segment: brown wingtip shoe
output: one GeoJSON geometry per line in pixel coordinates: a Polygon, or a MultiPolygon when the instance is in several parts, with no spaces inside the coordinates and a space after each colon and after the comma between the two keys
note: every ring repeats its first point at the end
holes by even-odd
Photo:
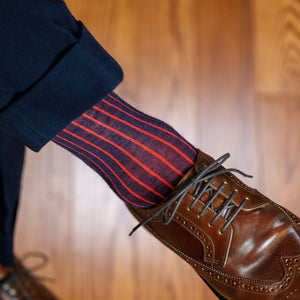
{"type": "Polygon", "coordinates": [[[58,300],[58,298],[56,297],[41,283],[39,278],[34,276],[21,262],[21,261],[15,258],[14,265],[13,267],[5,267],[1,268],[0,273],[0,300],[58,300]]]}
{"type": "Polygon", "coordinates": [[[170,197],[161,204],[148,209],[144,209],[128,206],[129,209],[141,223],[135,229],[143,225],[163,243],[188,262],[210,287],[219,298],[225,300],[281,300],[285,299],[300,300],[300,219],[289,211],[265,197],[256,190],[249,187],[243,183],[230,172],[243,173],[235,169],[226,169],[221,165],[228,159],[229,154],[224,155],[215,161],[203,152],[199,151],[196,164],[179,184],[170,197]]]}

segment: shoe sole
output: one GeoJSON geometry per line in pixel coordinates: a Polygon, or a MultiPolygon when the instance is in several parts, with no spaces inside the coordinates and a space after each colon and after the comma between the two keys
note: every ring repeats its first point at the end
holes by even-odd
{"type": "Polygon", "coordinates": [[[228,300],[228,299],[219,294],[216,290],[212,288],[210,284],[201,276],[200,276],[202,279],[211,290],[218,298],[218,299],[223,300],[228,300]]]}

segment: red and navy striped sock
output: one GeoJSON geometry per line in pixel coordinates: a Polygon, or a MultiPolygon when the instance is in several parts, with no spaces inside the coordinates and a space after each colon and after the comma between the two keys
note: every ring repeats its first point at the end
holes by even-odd
{"type": "Polygon", "coordinates": [[[59,144],[81,159],[102,176],[119,197],[132,205],[143,207],[148,207],[159,203],[167,197],[179,181],[194,163],[196,156],[196,150],[171,127],[167,124],[143,113],[133,108],[114,93],[110,93],[93,107],[73,121],[57,135],[52,139],[55,143],[59,144]]]}

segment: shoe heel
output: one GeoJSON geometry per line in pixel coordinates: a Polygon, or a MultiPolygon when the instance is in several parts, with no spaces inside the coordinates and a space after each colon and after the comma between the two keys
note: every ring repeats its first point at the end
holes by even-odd
{"type": "Polygon", "coordinates": [[[214,289],[213,289],[207,281],[201,276],[200,276],[202,279],[207,285],[211,290],[218,298],[218,299],[223,300],[229,300],[227,299],[221,295],[214,289]]]}

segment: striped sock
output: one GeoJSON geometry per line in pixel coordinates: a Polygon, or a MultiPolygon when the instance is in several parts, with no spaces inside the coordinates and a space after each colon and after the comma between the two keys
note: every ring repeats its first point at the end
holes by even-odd
{"type": "Polygon", "coordinates": [[[72,122],[57,135],[53,138],[54,142],[64,147],[81,159],[102,176],[119,197],[128,203],[140,207],[149,207],[159,203],[167,197],[187,171],[193,165],[196,158],[196,150],[171,127],[166,123],[146,115],[130,106],[114,93],[110,93],[94,106],[72,122]]]}

